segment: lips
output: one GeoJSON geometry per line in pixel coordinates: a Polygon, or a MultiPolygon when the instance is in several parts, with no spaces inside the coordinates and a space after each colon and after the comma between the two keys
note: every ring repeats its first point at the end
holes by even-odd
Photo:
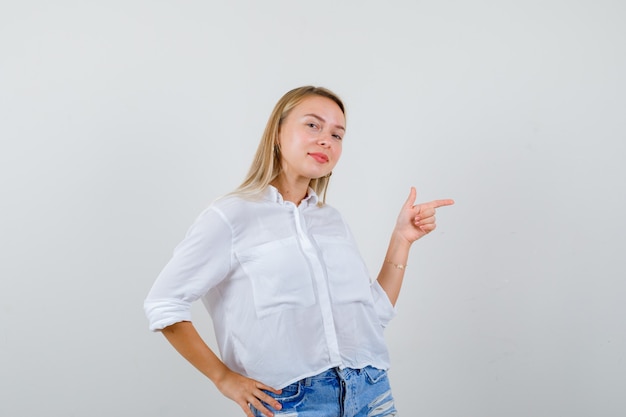
{"type": "Polygon", "coordinates": [[[327,163],[329,160],[328,156],[323,153],[309,153],[309,157],[310,156],[318,162],[321,163],[327,163]]]}

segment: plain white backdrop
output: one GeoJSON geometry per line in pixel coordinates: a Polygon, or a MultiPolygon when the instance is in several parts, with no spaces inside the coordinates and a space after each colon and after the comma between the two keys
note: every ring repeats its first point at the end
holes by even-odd
{"type": "MultiPolygon", "coordinates": [[[[626,354],[626,264],[624,260],[626,129],[626,3],[606,0],[448,1],[91,1],[0,1],[0,416],[242,416],[241,410],[174,352],[161,335],[149,333],[141,305],[150,286],[195,217],[212,200],[236,187],[246,172],[272,106],[288,89],[309,83],[333,88],[347,103],[348,125],[343,157],[332,178],[328,199],[349,221],[372,274],[377,273],[397,212],[414,184],[420,201],[454,197],[457,205],[439,210],[439,229],[414,245],[396,318],[386,333],[392,357],[391,381],[401,415],[439,417],[616,417],[626,415],[626,354]]],[[[213,347],[211,322],[200,304],[194,307],[194,320],[213,347]]]]}

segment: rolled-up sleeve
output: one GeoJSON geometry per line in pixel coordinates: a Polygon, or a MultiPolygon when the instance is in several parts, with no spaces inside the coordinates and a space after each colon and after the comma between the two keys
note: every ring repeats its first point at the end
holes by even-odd
{"type": "Polygon", "coordinates": [[[374,302],[374,307],[383,328],[387,326],[392,319],[396,316],[397,312],[395,308],[390,301],[385,291],[380,285],[376,279],[371,285],[372,294],[374,302]]]}
{"type": "MultiPolygon", "coordinates": [[[[373,280],[370,285],[370,289],[372,294],[372,298],[374,303],[374,308],[382,327],[385,328],[396,315],[397,311],[389,299],[387,294],[380,285],[377,280],[373,280]]],[[[342,219],[345,229],[347,238],[349,239],[351,243],[358,252],[358,246],[354,237],[347,223],[342,219]]],[[[365,264],[361,258],[361,262],[365,265],[365,264]]]]}
{"type": "Polygon", "coordinates": [[[191,321],[190,307],[193,302],[205,294],[227,276],[231,268],[232,252],[232,229],[222,214],[211,206],[203,212],[189,229],[184,239],[175,249],[172,257],[157,278],[144,302],[144,309],[149,322],[149,330],[156,331],[178,322],[185,321],[191,321]]]}

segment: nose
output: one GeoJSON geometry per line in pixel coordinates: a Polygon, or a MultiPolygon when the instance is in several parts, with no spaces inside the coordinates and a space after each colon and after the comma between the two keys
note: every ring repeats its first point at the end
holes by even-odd
{"type": "Polygon", "coordinates": [[[327,135],[323,134],[322,136],[321,134],[318,140],[318,144],[323,147],[329,147],[332,142],[330,137],[327,135]]]}

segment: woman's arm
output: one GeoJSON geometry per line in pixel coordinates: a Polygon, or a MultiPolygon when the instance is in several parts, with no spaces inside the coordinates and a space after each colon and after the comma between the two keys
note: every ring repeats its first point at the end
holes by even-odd
{"type": "Polygon", "coordinates": [[[399,295],[410,250],[412,243],[429,233],[436,228],[435,213],[437,208],[454,204],[452,199],[436,200],[426,203],[415,205],[416,195],[415,187],[411,187],[409,196],[401,210],[391,237],[384,261],[378,276],[377,281],[386,293],[391,303],[395,305],[399,295]]]}
{"type": "Polygon", "coordinates": [[[253,406],[267,416],[272,417],[273,413],[266,408],[261,401],[266,403],[278,411],[282,408],[280,403],[261,390],[268,390],[280,395],[281,390],[276,390],[258,381],[243,376],[230,370],[204,342],[191,322],[183,321],[164,328],[162,332],[167,339],[182,356],[214,383],[221,393],[237,403],[249,417],[253,417],[249,404],[253,406]]]}

